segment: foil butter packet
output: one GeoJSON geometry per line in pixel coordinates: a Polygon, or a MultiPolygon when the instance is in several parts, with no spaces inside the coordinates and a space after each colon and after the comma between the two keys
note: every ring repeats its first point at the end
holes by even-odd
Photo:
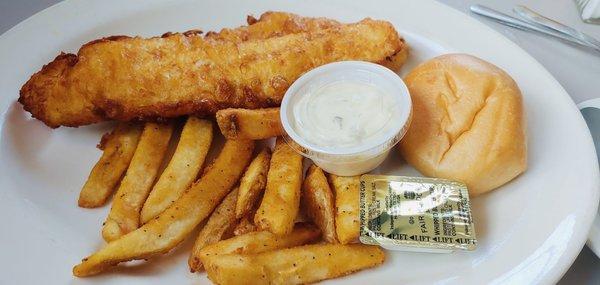
{"type": "Polygon", "coordinates": [[[362,175],[360,181],[360,239],[361,243],[379,246],[391,250],[443,253],[448,253],[458,249],[463,250],[474,250],[477,244],[467,188],[463,183],[443,179],[431,178],[376,175],[362,175]]]}

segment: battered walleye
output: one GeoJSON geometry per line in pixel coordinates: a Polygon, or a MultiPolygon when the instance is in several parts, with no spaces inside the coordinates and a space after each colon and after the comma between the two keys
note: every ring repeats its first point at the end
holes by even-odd
{"type": "Polygon", "coordinates": [[[161,37],[149,38],[112,37],[94,41],[83,46],[77,54],[62,54],[36,74],[22,87],[19,100],[27,111],[51,127],[84,125],[106,120],[153,120],[188,115],[210,115],[220,109],[234,107],[251,109],[278,106],[287,87],[303,73],[317,66],[340,60],[362,60],[382,64],[394,70],[399,69],[407,57],[407,46],[389,22],[367,19],[351,24],[343,24],[323,18],[304,18],[292,14],[271,12],[262,15],[258,20],[248,17],[249,26],[201,36],[199,32],[168,34],[161,37]]]}

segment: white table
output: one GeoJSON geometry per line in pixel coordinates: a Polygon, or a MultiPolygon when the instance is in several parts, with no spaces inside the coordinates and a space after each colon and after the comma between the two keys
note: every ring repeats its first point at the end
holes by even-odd
{"type": "MultiPolygon", "coordinates": [[[[475,16],[483,22],[500,32],[526,50],[551,72],[564,87],[576,103],[593,98],[600,97],[600,56],[579,48],[571,46],[543,36],[509,28],[475,16]]],[[[443,3],[469,14],[468,9],[471,4],[483,4],[509,14],[513,6],[518,4],[525,5],[542,14],[576,28],[600,39],[600,25],[592,25],[583,23],[578,16],[573,0],[505,0],[501,1],[487,0],[439,0],[443,3]]],[[[0,34],[37,12],[60,1],[58,0],[0,0],[0,34]]],[[[581,253],[574,264],[563,278],[559,284],[600,284],[600,259],[586,247],[581,253]]]]}

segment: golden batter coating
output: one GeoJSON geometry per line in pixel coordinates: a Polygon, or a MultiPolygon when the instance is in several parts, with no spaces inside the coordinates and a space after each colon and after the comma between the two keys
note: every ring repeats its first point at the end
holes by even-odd
{"type": "Polygon", "coordinates": [[[259,20],[249,17],[249,26],[201,36],[199,32],[166,34],[162,37],[146,38],[118,36],[95,41],[83,46],[76,55],[62,54],[36,74],[22,87],[20,101],[33,116],[43,121],[50,127],[83,125],[106,120],[153,120],[188,115],[210,115],[223,108],[260,108],[278,106],[289,85],[301,75],[313,68],[327,63],[344,60],[362,60],[382,64],[397,71],[407,57],[407,47],[392,25],[388,22],[366,19],[354,24],[344,24],[321,18],[305,18],[285,13],[270,12],[263,15],[259,20]]]}

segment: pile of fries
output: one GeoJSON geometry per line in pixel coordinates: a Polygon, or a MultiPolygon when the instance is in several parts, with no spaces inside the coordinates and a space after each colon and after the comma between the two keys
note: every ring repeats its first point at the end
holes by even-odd
{"type": "Polygon", "coordinates": [[[83,260],[72,269],[75,276],[82,277],[97,274],[121,262],[154,258],[171,250],[188,237],[199,224],[206,220],[197,237],[188,261],[191,272],[206,270],[209,280],[219,284],[273,284],[301,284],[343,276],[356,271],[382,264],[385,256],[379,247],[356,244],[359,233],[359,178],[329,175],[313,164],[304,176],[303,158],[279,137],[283,134],[278,108],[253,110],[227,109],[218,112],[215,119],[226,140],[217,157],[202,170],[213,141],[213,123],[209,120],[189,116],[181,128],[175,123],[121,123],[109,134],[104,136],[99,146],[104,151],[79,194],[79,206],[90,208],[103,206],[114,191],[111,210],[102,228],[102,236],[108,242],[105,247],[83,260]],[[269,139],[277,136],[274,148],[255,149],[256,141],[269,139]],[[171,157],[168,150],[170,144],[176,143],[176,147],[171,157]]]}

